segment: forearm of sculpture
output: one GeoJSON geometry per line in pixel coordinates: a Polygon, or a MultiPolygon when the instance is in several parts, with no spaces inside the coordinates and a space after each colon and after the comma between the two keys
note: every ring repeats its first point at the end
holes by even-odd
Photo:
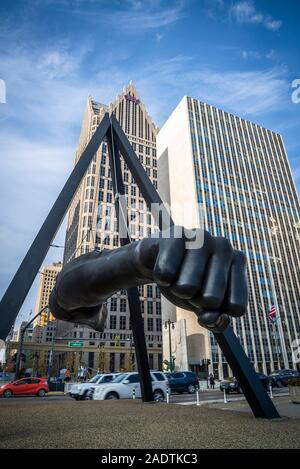
{"type": "Polygon", "coordinates": [[[137,242],[112,250],[96,251],[83,255],[67,264],[57,278],[55,289],[58,303],[67,310],[71,310],[83,307],[89,307],[101,304],[107,300],[111,295],[120,290],[133,287],[152,280],[141,275],[137,269],[133,261],[134,257],[134,252],[137,242]]]}
{"type": "Polygon", "coordinates": [[[100,306],[112,295],[118,291],[151,282],[151,278],[146,277],[139,272],[134,261],[134,253],[136,248],[137,242],[113,250],[94,251],[81,256],[69,262],[57,276],[56,284],[50,296],[50,308],[54,315],[59,319],[85,324],[97,330],[103,330],[104,324],[106,317],[106,311],[100,306]]]}

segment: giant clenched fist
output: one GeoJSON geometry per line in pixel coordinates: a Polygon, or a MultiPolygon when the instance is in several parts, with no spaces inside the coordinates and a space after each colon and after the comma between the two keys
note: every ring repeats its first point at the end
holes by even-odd
{"type": "Polygon", "coordinates": [[[135,250],[134,259],[137,268],[141,275],[150,279],[159,285],[163,294],[169,301],[182,308],[195,311],[198,316],[198,320],[200,324],[216,332],[223,330],[229,324],[229,316],[238,317],[245,313],[248,300],[248,291],[246,275],[246,259],[243,253],[233,249],[229,241],[222,237],[212,237],[207,231],[190,230],[188,240],[186,236],[175,237],[173,228],[167,233],[161,231],[157,237],[145,238],[137,243],[135,250]],[[193,248],[192,233],[194,234],[194,239],[203,239],[201,247],[193,248]]]}
{"type": "Polygon", "coordinates": [[[233,249],[229,241],[220,237],[213,237],[205,230],[184,230],[180,227],[173,226],[169,231],[164,231],[116,249],[90,252],[79,257],[66,264],[58,275],[55,286],[50,297],[50,309],[57,318],[86,325],[100,331],[104,330],[106,318],[106,309],[104,305],[108,298],[121,289],[131,288],[143,284],[155,282],[159,285],[164,296],[175,305],[196,312],[200,324],[216,332],[222,331],[229,324],[229,316],[240,316],[245,313],[248,299],[248,292],[245,269],[246,263],[244,254],[233,249]]]}

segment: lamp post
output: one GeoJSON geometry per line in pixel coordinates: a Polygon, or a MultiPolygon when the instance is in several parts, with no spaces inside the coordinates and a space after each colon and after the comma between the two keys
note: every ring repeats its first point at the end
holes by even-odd
{"type": "Polygon", "coordinates": [[[173,329],[174,331],[175,326],[173,322],[169,319],[165,322],[164,326],[167,331],[168,329],[169,347],[169,358],[170,368],[170,372],[172,372],[174,371],[173,366],[172,347],[171,333],[171,329],[173,329]]]}
{"type": "Polygon", "coordinates": [[[53,328],[51,342],[51,346],[49,359],[48,366],[47,374],[48,378],[48,382],[50,383],[50,380],[52,372],[54,356],[54,350],[56,331],[56,325],[57,321],[56,320],[52,321],[49,321],[49,317],[48,319],[48,323],[51,322],[55,324],[53,324],[53,328]]]}
{"type": "Polygon", "coordinates": [[[25,332],[27,329],[33,322],[42,312],[47,311],[47,313],[50,311],[48,305],[43,308],[29,321],[25,324],[25,326],[20,328],[20,334],[18,351],[16,363],[15,376],[15,380],[17,380],[19,376],[21,360],[21,356],[22,352],[24,338],[25,332]]]}
{"type": "Polygon", "coordinates": [[[130,342],[130,351],[129,353],[130,359],[129,363],[130,371],[133,371],[134,365],[134,359],[132,351],[133,351],[133,347],[134,343],[133,342],[133,338],[131,334],[130,338],[126,338],[125,341],[130,342]]]}

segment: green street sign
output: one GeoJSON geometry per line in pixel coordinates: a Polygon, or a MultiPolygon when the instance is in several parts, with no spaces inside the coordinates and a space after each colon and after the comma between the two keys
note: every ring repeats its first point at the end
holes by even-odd
{"type": "Polygon", "coordinates": [[[82,341],[71,341],[73,342],[69,342],[68,345],[70,347],[82,347],[84,346],[84,342],[82,341]]]}

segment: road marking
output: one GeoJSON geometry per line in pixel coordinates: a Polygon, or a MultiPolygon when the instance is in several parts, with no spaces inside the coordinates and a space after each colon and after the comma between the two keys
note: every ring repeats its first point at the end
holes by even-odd
{"type": "MultiPolygon", "coordinates": [[[[213,399],[211,400],[207,400],[201,401],[200,400],[199,405],[212,404],[222,403],[225,401],[222,399],[213,399]]],[[[230,398],[227,403],[231,403],[241,401],[246,401],[245,397],[233,397],[235,398],[230,398]]],[[[197,401],[192,401],[188,402],[173,402],[174,404],[183,405],[197,405],[197,401]]],[[[274,396],[275,397],[280,397],[289,396],[289,393],[281,393],[274,396]]]]}

